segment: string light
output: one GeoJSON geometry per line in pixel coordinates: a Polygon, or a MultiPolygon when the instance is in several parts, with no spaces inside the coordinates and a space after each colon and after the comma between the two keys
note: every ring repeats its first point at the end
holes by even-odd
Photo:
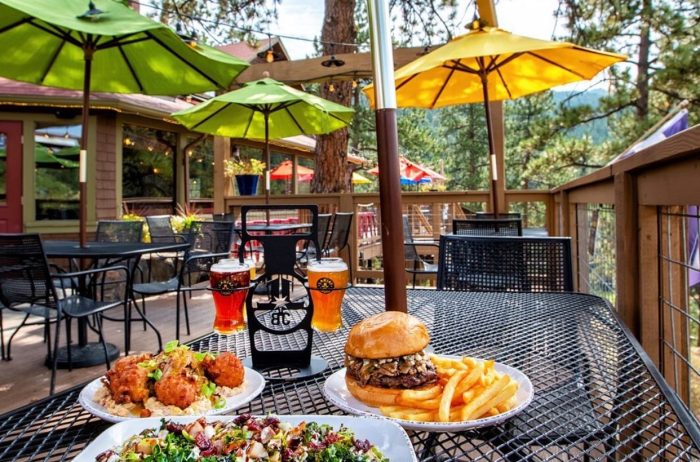
{"type": "Polygon", "coordinates": [[[358,87],[358,85],[357,81],[353,79],[352,82],[352,88],[354,89],[358,87]]]}
{"type": "Polygon", "coordinates": [[[329,85],[328,89],[330,93],[331,93],[335,92],[335,88],[333,83],[331,82],[329,85]]]}
{"type": "Polygon", "coordinates": [[[274,54],[272,50],[273,49],[268,49],[266,53],[266,57],[265,59],[267,63],[271,63],[274,62],[274,54]]]}
{"type": "MultiPolygon", "coordinates": [[[[270,32],[257,29],[241,27],[231,23],[222,22],[217,20],[212,20],[191,15],[177,11],[176,13],[179,18],[184,18],[192,21],[196,21],[202,23],[208,23],[217,26],[225,26],[246,33],[251,33],[263,35],[274,35],[278,37],[293,40],[303,41],[328,45],[334,45],[354,47],[358,48],[363,44],[340,42],[321,41],[316,39],[282,34],[273,34],[270,32]]],[[[165,11],[165,9],[154,5],[150,3],[143,2],[136,0],[132,0],[131,3],[151,9],[159,11],[165,11]]]]}

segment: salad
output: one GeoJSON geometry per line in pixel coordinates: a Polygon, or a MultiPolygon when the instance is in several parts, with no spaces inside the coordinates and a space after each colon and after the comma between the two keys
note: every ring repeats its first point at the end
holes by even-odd
{"type": "Polygon", "coordinates": [[[96,462],[144,461],[149,462],[246,462],[259,461],[282,462],[388,462],[379,449],[367,440],[356,439],[351,430],[341,425],[337,431],[329,425],[312,422],[303,422],[295,426],[281,421],[273,415],[261,418],[245,414],[228,421],[206,421],[205,417],[184,425],[162,419],[160,428],[145,430],[129,439],[120,447],[105,451],[97,456],[96,462]]]}

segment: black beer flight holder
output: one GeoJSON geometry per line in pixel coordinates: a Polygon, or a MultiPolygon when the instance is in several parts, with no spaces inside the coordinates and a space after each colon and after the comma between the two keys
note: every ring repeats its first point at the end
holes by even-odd
{"type": "Polygon", "coordinates": [[[264,273],[256,278],[251,285],[253,289],[248,292],[246,303],[248,330],[251,348],[251,357],[244,359],[244,364],[263,373],[268,380],[286,381],[307,378],[323,372],[328,366],[326,360],[311,355],[313,335],[311,324],[313,313],[313,303],[308,291],[305,277],[297,271],[297,248],[300,242],[304,244],[311,242],[317,250],[318,207],[314,205],[262,205],[258,206],[243,206],[241,210],[241,241],[239,249],[239,261],[244,262],[246,245],[252,241],[261,243],[264,254],[264,273]],[[262,211],[269,218],[270,212],[279,210],[307,211],[312,218],[309,228],[292,234],[275,234],[257,231],[252,236],[247,229],[247,217],[250,211],[262,211]],[[292,337],[294,341],[288,343],[299,345],[299,349],[289,350],[275,349],[275,345],[282,345],[284,337],[292,337]],[[295,279],[306,291],[306,296],[292,296],[291,286],[295,279]]]}

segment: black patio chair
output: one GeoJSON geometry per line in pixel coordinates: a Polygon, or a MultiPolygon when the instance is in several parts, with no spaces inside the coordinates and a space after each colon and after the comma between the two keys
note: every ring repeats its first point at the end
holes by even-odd
{"type": "Polygon", "coordinates": [[[450,235],[442,235],[440,241],[440,256],[437,286],[438,290],[476,291],[483,292],[509,291],[532,292],[573,292],[573,276],[571,256],[571,238],[549,237],[493,237],[450,235]]]}
{"type": "MultiPolygon", "coordinates": [[[[104,350],[106,367],[110,369],[110,362],[102,329],[102,312],[127,303],[126,288],[123,298],[107,301],[99,300],[94,295],[96,291],[96,281],[102,273],[109,271],[123,271],[126,279],[129,270],[124,266],[117,266],[65,273],[51,273],[39,234],[0,234],[0,302],[8,309],[25,313],[25,318],[8,340],[6,359],[11,359],[11,343],[13,338],[22,327],[29,325],[43,324],[46,330],[48,323],[56,323],[53,348],[49,337],[47,344],[47,359],[52,368],[50,394],[54,393],[61,323],[64,317],[68,327],[73,319],[85,318],[92,319],[91,329],[97,333],[104,350]],[[60,298],[54,283],[54,277],[66,280],[85,279],[81,294],[76,286],[69,295],[65,289],[60,298]],[[32,315],[43,319],[39,322],[27,322],[32,315]],[[94,296],[89,298],[88,291],[94,296]]],[[[71,362],[71,330],[67,327],[67,352],[69,367],[71,362]]]]}
{"type": "Polygon", "coordinates": [[[453,219],[453,234],[458,235],[485,236],[522,236],[522,220],[518,218],[500,218],[496,219],[490,218],[470,218],[466,219],[453,219]]]}
{"type": "MultiPolygon", "coordinates": [[[[440,259],[438,273],[438,290],[494,292],[508,291],[529,292],[573,292],[573,274],[571,256],[571,239],[558,237],[491,237],[443,235],[440,241],[440,259]]],[[[594,444],[614,438],[615,431],[599,421],[588,387],[596,379],[591,377],[588,359],[580,358],[562,366],[558,374],[559,379],[556,384],[537,392],[541,396],[547,396],[546,406],[551,406],[551,415],[561,415],[561,406],[571,406],[567,412],[576,423],[587,430],[574,430],[555,433],[545,427],[538,431],[523,433],[515,426],[507,425],[503,434],[504,441],[516,441],[543,446],[555,442],[594,444]]],[[[522,364],[540,361],[539,345],[525,343],[518,353],[522,364]]],[[[508,456],[508,460],[517,461],[527,458],[525,454],[516,453],[508,456]]],[[[547,411],[541,406],[537,411],[547,415],[547,411]]],[[[513,335],[510,331],[504,331],[502,335],[513,335]]],[[[493,341],[498,343],[498,338],[494,335],[493,341]]]]}
{"type": "Polygon", "coordinates": [[[406,264],[406,272],[412,274],[412,278],[413,288],[415,288],[418,274],[437,274],[438,268],[438,264],[429,262],[422,258],[416,246],[430,246],[439,249],[439,245],[433,241],[416,241],[413,236],[411,228],[408,215],[403,215],[404,248],[406,264]]]}
{"type": "Polygon", "coordinates": [[[171,215],[160,215],[156,216],[145,216],[151,238],[151,242],[169,243],[178,242],[176,235],[173,230],[171,219],[171,215]]]}
{"type": "MultiPolygon", "coordinates": [[[[329,229],[330,229],[332,214],[318,214],[318,218],[317,241],[322,253],[324,248],[325,249],[329,239],[329,229]]],[[[297,254],[297,262],[303,264],[308,263],[308,260],[316,257],[317,249],[315,249],[313,242],[310,241],[305,244],[304,249],[297,254]]]]}
{"type": "Polygon", "coordinates": [[[327,243],[323,247],[323,255],[327,256],[336,251],[338,256],[342,250],[348,248],[348,264],[350,276],[350,281],[353,281],[352,249],[349,246],[349,236],[350,236],[352,220],[354,213],[350,212],[346,213],[342,212],[335,212],[330,232],[327,236],[327,243]]]}
{"type": "Polygon", "coordinates": [[[97,224],[95,237],[95,241],[100,242],[131,243],[136,243],[141,242],[143,231],[143,223],[138,221],[106,220],[100,220],[97,224]]]}
{"type": "Polygon", "coordinates": [[[187,295],[195,291],[206,290],[206,286],[201,285],[203,281],[208,281],[209,271],[212,265],[221,259],[229,257],[233,235],[233,222],[194,222],[190,228],[190,235],[189,239],[193,245],[183,252],[183,262],[170,278],[164,281],[141,283],[133,283],[132,288],[134,296],[132,301],[136,304],[135,295],[141,296],[143,310],[145,310],[146,302],[145,297],[176,292],[176,339],[180,341],[180,314],[181,298],[184,311],[187,335],[191,335],[190,329],[187,299],[187,295]]]}
{"type": "Polygon", "coordinates": [[[215,213],[212,215],[213,219],[213,221],[224,222],[234,222],[235,220],[235,214],[232,212],[228,212],[224,213],[215,213]]]}

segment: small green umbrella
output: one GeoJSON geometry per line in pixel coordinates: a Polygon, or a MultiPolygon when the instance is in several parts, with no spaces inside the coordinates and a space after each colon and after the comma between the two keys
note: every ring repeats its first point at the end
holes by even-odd
{"type": "Polygon", "coordinates": [[[269,139],[278,139],[303,134],[308,135],[329,133],[349,125],[354,113],[353,109],[287,86],[273,79],[267,78],[247,83],[240,89],[220,95],[191,108],[174,113],[173,117],[191,130],[226,137],[265,140],[266,178],[266,202],[269,202],[269,180],[270,162],[269,139]]]}
{"type": "Polygon", "coordinates": [[[119,1],[111,0],[0,0],[0,75],[8,78],[42,85],[83,91],[83,111],[81,145],[80,191],[80,234],[81,246],[85,243],[85,213],[86,176],[85,161],[88,131],[89,91],[165,95],[178,95],[227,87],[239,73],[249,65],[245,62],[212,48],[187,43],[164,24],[148,19],[119,1]]]}

